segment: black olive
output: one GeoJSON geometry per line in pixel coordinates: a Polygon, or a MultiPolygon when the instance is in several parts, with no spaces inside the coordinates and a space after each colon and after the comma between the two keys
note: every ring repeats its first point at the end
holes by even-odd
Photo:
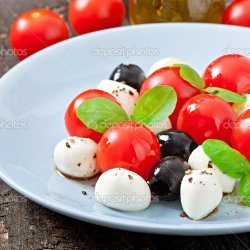
{"type": "Polygon", "coordinates": [[[139,92],[142,85],[145,79],[145,74],[143,70],[138,66],[133,64],[126,65],[124,64],[119,64],[121,65],[117,66],[113,72],[110,77],[110,80],[113,80],[119,82],[125,82],[125,84],[130,86],[134,88],[139,92]]]}
{"type": "Polygon", "coordinates": [[[189,157],[193,150],[197,148],[198,144],[186,133],[178,130],[166,130],[162,132],[160,132],[157,136],[158,140],[161,147],[161,158],[164,158],[168,156],[178,156],[182,158],[187,161],[188,161],[189,157]]]}
{"type": "Polygon", "coordinates": [[[182,159],[182,158],[174,156],[170,156],[165,158],[154,168],[154,169],[149,183],[151,191],[154,195],[156,195],[162,200],[171,201],[179,199],[180,195],[180,190],[181,182],[184,176],[186,171],[189,170],[189,166],[187,162],[182,159]]]}

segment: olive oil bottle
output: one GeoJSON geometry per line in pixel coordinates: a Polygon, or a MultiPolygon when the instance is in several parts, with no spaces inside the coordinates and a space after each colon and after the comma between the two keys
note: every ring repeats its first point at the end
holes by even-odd
{"type": "Polygon", "coordinates": [[[224,0],[129,0],[129,4],[130,20],[132,24],[152,23],[159,22],[198,22],[217,23],[221,23],[222,16],[225,6],[224,0]]]}

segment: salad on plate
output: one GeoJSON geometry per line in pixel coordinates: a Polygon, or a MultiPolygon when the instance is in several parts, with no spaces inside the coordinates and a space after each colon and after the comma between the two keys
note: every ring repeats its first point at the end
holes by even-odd
{"type": "Polygon", "coordinates": [[[166,58],[153,64],[147,75],[139,66],[132,64],[127,65],[121,64],[114,69],[109,79],[101,81],[95,89],[86,90],[78,95],[69,105],[65,115],[65,125],[70,137],[62,139],[56,146],[54,152],[54,161],[58,172],[67,177],[84,180],[99,175],[95,188],[95,200],[107,207],[121,211],[130,212],[140,211],[148,208],[152,202],[162,200],[167,201],[164,205],[175,200],[180,200],[185,216],[194,220],[201,220],[210,215],[219,205],[224,196],[238,191],[243,205],[250,206],[250,152],[249,148],[250,140],[250,59],[240,55],[225,55],[212,62],[206,69],[202,77],[191,67],[187,63],[175,58],[166,58]]]}

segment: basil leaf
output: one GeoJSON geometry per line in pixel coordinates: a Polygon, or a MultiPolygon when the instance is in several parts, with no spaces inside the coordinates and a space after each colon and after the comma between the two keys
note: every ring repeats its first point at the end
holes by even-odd
{"type": "Polygon", "coordinates": [[[223,99],[227,102],[236,103],[241,103],[246,101],[246,97],[242,96],[239,95],[233,92],[222,88],[214,87],[209,87],[205,89],[206,92],[214,95],[219,97],[223,99]]]}
{"type": "Polygon", "coordinates": [[[210,140],[205,141],[202,146],[204,151],[214,164],[225,174],[233,178],[240,178],[244,176],[245,174],[250,173],[250,165],[247,159],[237,151],[230,147],[229,145],[222,141],[218,140],[214,140],[208,139],[210,140]]]}
{"type": "Polygon", "coordinates": [[[147,126],[150,127],[164,120],[170,115],[172,114],[176,106],[177,100],[177,96],[175,91],[172,87],[166,86],[160,85],[162,86],[157,86],[144,93],[138,101],[133,113],[131,116],[131,120],[133,121],[142,123],[147,126]]]}
{"type": "Polygon", "coordinates": [[[182,78],[184,80],[188,82],[194,87],[200,90],[203,90],[205,86],[205,82],[204,81],[196,71],[191,67],[187,65],[183,64],[176,64],[172,66],[175,67],[180,67],[180,75],[182,78]]]}
{"type": "Polygon", "coordinates": [[[245,205],[250,206],[250,174],[249,174],[245,176],[239,181],[238,189],[241,197],[245,205]]]}
{"type": "Polygon", "coordinates": [[[103,133],[110,127],[117,123],[127,121],[129,120],[127,113],[123,110],[121,106],[114,102],[108,99],[104,98],[93,98],[93,99],[83,102],[78,108],[76,112],[78,118],[88,127],[98,132],[103,133]]]}

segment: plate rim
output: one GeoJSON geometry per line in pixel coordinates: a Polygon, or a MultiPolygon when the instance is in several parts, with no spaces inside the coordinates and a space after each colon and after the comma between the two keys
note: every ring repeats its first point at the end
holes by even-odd
{"type": "MultiPolygon", "coordinates": [[[[198,236],[205,235],[219,235],[232,234],[246,232],[250,232],[250,217],[249,221],[237,222],[229,222],[225,224],[219,223],[203,224],[199,224],[196,222],[189,224],[180,224],[176,225],[168,224],[161,225],[156,223],[141,221],[137,225],[133,221],[122,218],[114,218],[117,220],[111,220],[112,216],[109,215],[100,217],[83,211],[79,212],[79,210],[67,205],[56,204],[54,201],[36,194],[24,188],[6,173],[4,175],[4,166],[0,166],[0,177],[5,183],[28,199],[38,204],[51,210],[75,219],[102,226],[123,230],[144,233],[157,234],[178,235],[187,236],[194,235],[198,236]]],[[[248,28],[242,27],[218,24],[196,23],[166,23],[160,24],[145,24],[133,26],[128,26],[115,28],[94,32],[87,34],[74,37],[56,44],[36,53],[17,64],[1,77],[0,82],[0,87],[4,80],[8,77],[15,73],[20,68],[42,56],[54,49],[62,47],[66,44],[69,44],[76,40],[85,40],[94,38],[102,35],[106,35],[110,33],[115,33],[120,30],[127,31],[125,30],[146,29],[156,27],[160,28],[163,27],[176,26],[189,27],[207,27],[219,29],[244,30],[250,32],[248,28]]]]}
{"type": "Polygon", "coordinates": [[[74,41],[83,39],[86,40],[100,35],[104,35],[109,33],[113,33],[121,30],[128,31],[126,30],[140,29],[138,30],[145,29],[146,29],[150,27],[155,28],[174,26],[178,27],[178,26],[195,27],[200,27],[200,28],[204,27],[220,29],[237,30],[244,30],[250,32],[249,28],[241,26],[229,25],[209,23],[200,23],[178,22],[170,22],[168,23],[154,23],[134,25],[123,26],[119,27],[102,30],[88,33],[86,34],[75,36],[52,45],[33,54],[25,59],[21,61],[20,61],[4,74],[0,79],[0,84],[5,77],[7,77],[15,71],[20,67],[22,67],[26,64],[30,62],[28,61],[36,60],[36,57],[42,56],[42,55],[51,52],[49,51],[58,48],[58,49],[68,43],[72,43],[74,41]]]}
{"type": "MultiPolygon", "coordinates": [[[[21,194],[26,198],[48,209],[61,214],[77,220],[93,224],[110,228],[134,232],[143,233],[169,235],[189,236],[222,235],[241,233],[250,231],[250,225],[249,221],[241,222],[233,222],[224,224],[220,223],[204,224],[198,224],[199,222],[193,220],[193,224],[183,224],[173,225],[168,224],[160,225],[156,223],[146,222],[140,221],[140,223],[136,224],[133,221],[119,218],[115,218],[116,220],[112,221],[110,220],[112,216],[108,216],[102,215],[102,217],[97,217],[96,215],[90,214],[84,211],[79,212],[79,210],[71,207],[71,206],[63,204],[57,204],[53,201],[35,194],[24,188],[20,184],[16,183],[6,176],[1,175],[1,179],[8,185],[16,191],[21,194]]],[[[0,168],[1,171],[1,165],[0,168]]]]}

